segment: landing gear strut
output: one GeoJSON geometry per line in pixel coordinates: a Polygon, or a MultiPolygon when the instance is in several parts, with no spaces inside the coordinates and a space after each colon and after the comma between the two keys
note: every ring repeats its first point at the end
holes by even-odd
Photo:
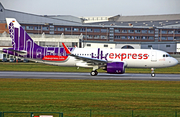
{"type": "Polygon", "coordinates": [[[91,76],[96,76],[98,73],[96,70],[95,71],[91,71],[90,75],[91,73],[91,76]]]}
{"type": "Polygon", "coordinates": [[[154,77],[155,77],[154,68],[151,68],[151,76],[154,77]]]}
{"type": "Polygon", "coordinates": [[[93,66],[93,69],[90,74],[92,76],[96,76],[98,74],[97,69],[100,68],[96,65],[97,66],[93,66]]]}

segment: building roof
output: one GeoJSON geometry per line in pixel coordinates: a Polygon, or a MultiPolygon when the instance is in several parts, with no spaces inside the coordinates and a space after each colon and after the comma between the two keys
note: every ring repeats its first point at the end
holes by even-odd
{"type": "Polygon", "coordinates": [[[143,26],[154,27],[179,27],[180,21],[180,14],[167,14],[165,15],[150,15],[134,16],[122,16],[118,15],[111,17],[108,19],[110,21],[103,22],[89,23],[87,24],[94,25],[103,25],[120,26],[141,26],[145,27],[143,26]]]}
{"type": "Polygon", "coordinates": [[[132,16],[120,16],[120,14],[116,21],[118,22],[125,21],[159,21],[166,20],[164,21],[168,20],[166,21],[171,20],[180,20],[180,14],[166,14],[162,15],[146,15],[132,16]]]}
{"type": "Polygon", "coordinates": [[[67,16],[60,15],[56,16],[51,16],[43,15],[45,16],[32,14],[16,11],[5,9],[1,3],[0,4],[0,23],[6,23],[5,17],[6,18],[16,18],[19,23],[34,24],[40,24],[51,23],[55,25],[67,24],[68,25],[77,25],[82,24],[82,22],[80,18],[72,16],[68,15],[70,16],[65,15],[67,16]]]}

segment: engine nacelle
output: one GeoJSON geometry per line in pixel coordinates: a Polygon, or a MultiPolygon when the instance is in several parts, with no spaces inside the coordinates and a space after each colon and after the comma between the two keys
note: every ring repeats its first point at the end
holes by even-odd
{"type": "Polygon", "coordinates": [[[125,73],[125,71],[124,62],[113,62],[111,63],[107,63],[107,73],[114,74],[121,74],[125,73]]]}

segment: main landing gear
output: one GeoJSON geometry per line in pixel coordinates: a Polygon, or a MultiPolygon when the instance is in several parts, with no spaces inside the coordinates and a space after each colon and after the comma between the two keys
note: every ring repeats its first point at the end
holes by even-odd
{"type": "Polygon", "coordinates": [[[154,68],[151,68],[151,76],[154,77],[155,77],[154,68]]]}
{"type": "Polygon", "coordinates": [[[98,74],[97,69],[100,67],[96,66],[93,66],[93,69],[90,73],[91,76],[96,76],[98,74]]]}
{"type": "Polygon", "coordinates": [[[91,76],[96,76],[98,73],[96,70],[95,71],[91,71],[90,75],[91,73],[91,76]]]}

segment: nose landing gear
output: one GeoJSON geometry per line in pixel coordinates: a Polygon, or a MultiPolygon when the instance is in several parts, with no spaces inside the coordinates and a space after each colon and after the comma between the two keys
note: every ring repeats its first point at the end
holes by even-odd
{"type": "Polygon", "coordinates": [[[154,68],[151,68],[151,76],[154,77],[155,77],[154,68]]]}

